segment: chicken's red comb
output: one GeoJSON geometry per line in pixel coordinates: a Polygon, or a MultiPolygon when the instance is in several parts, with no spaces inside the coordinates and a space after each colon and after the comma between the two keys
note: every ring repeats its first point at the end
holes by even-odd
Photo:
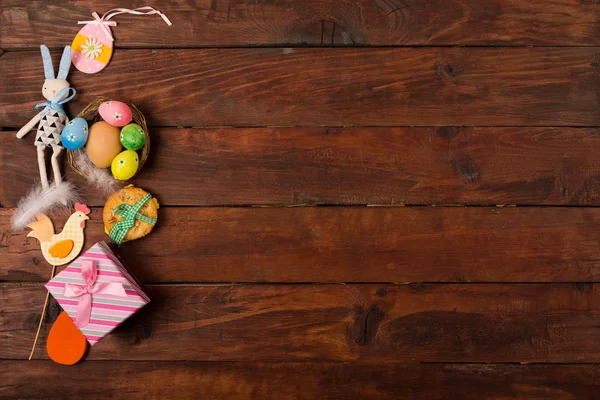
{"type": "Polygon", "coordinates": [[[78,211],[82,212],[87,215],[88,214],[90,213],[90,209],[84,204],[80,203],[76,203],[75,206],[75,210],[78,211]]]}

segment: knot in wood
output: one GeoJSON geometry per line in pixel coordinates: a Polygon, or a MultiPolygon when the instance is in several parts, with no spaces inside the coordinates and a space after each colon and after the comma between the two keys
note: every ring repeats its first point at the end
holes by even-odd
{"type": "Polygon", "coordinates": [[[474,183],[478,182],[480,177],[480,173],[479,169],[477,165],[471,157],[467,154],[460,154],[455,157],[451,159],[451,164],[452,170],[463,178],[469,183],[474,183]]]}
{"type": "Polygon", "coordinates": [[[371,306],[362,312],[356,317],[353,328],[353,338],[356,343],[360,345],[366,345],[372,342],[376,335],[380,324],[384,318],[384,313],[376,304],[371,306]]]}
{"type": "Polygon", "coordinates": [[[441,127],[437,129],[437,135],[442,138],[446,140],[449,144],[452,140],[452,139],[458,135],[458,129],[455,127],[441,127]]]}
{"type": "Polygon", "coordinates": [[[47,311],[44,319],[45,323],[52,324],[54,323],[60,314],[61,313],[61,309],[55,299],[51,297],[49,300],[48,305],[47,311]]]}
{"type": "Polygon", "coordinates": [[[454,78],[458,76],[462,71],[462,69],[460,65],[452,61],[446,61],[438,64],[438,75],[443,78],[454,78]]]}
{"type": "Polygon", "coordinates": [[[142,315],[138,317],[141,317],[135,331],[135,335],[133,340],[133,344],[135,345],[139,344],[144,340],[151,338],[153,335],[153,324],[152,317],[149,311],[145,310],[142,315]]]}

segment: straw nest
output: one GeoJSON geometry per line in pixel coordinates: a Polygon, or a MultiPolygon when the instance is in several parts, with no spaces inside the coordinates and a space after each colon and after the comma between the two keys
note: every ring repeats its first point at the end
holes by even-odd
{"type": "MultiPolygon", "coordinates": [[[[143,129],[145,136],[145,142],[143,147],[137,151],[139,158],[139,165],[136,174],[140,171],[147,160],[150,152],[150,138],[145,117],[141,112],[134,104],[125,102],[130,108],[132,112],[133,120],[132,122],[138,124],[143,129]]],[[[98,97],[81,111],[76,117],[82,118],[86,120],[90,126],[95,122],[102,121],[102,117],[98,113],[99,106],[104,102],[111,100],[104,97],[98,97]]],[[[82,176],[88,178],[88,173],[79,168],[76,162],[75,153],[77,152],[68,151],[67,156],[70,167],[82,176]]]]}

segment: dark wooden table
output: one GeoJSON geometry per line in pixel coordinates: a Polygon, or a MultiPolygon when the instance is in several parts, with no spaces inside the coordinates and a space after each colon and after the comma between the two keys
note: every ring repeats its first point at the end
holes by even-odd
{"type": "MultiPolygon", "coordinates": [[[[72,69],[70,81],[79,93],[67,108],[73,116],[97,95],[135,102],[148,117],[153,143],[151,162],[133,182],[155,194],[163,204],[157,229],[145,239],[123,245],[120,252],[145,285],[153,302],[91,349],[84,361],[70,368],[50,362],[45,351],[45,338],[59,308],[52,304],[33,361],[26,361],[40,314],[50,269],[41,255],[36,241],[8,227],[13,208],[38,177],[32,135],[20,142],[13,135],[33,114],[32,106],[41,100],[43,73],[39,44],[49,45],[57,63],[60,48],[70,43],[80,27],[75,23],[114,7],[147,5],[145,1],[2,1],[0,10],[0,112],[0,364],[0,398],[18,398],[377,399],[600,399],[600,254],[600,5],[593,1],[443,0],[153,1],[175,24],[169,28],[157,17],[119,16],[113,60],[101,74],[87,76],[72,69]]],[[[100,217],[104,199],[69,170],[65,178],[83,187],[87,203],[94,207],[86,233],[88,245],[105,238],[100,217]]]]}

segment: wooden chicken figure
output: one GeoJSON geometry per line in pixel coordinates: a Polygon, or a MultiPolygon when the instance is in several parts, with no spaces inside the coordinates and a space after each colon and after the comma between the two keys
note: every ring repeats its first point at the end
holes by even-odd
{"type": "Polygon", "coordinates": [[[55,235],[53,223],[47,215],[40,213],[36,215],[36,221],[32,222],[26,226],[33,230],[26,236],[36,238],[40,243],[42,252],[45,258],[51,265],[55,266],[67,264],[75,258],[81,252],[84,242],[84,235],[85,221],[89,219],[90,209],[86,205],[79,203],[75,203],[75,211],[68,219],[61,233],[55,235]]]}
{"type": "MultiPolygon", "coordinates": [[[[36,214],[36,221],[26,224],[31,230],[27,236],[36,238],[40,242],[42,253],[45,258],[52,266],[51,278],[54,277],[56,266],[67,264],[78,256],[81,251],[84,244],[84,235],[85,221],[89,219],[90,209],[85,205],[77,202],[74,207],[75,211],[68,219],[61,233],[57,234],[54,233],[54,225],[48,216],[42,213],[36,214]]],[[[32,348],[28,359],[32,359],[48,304],[49,292],[47,292],[45,301],[32,348]]],[[[73,363],[79,360],[83,355],[87,342],[83,339],[83,345],[75,348],[72,345],[68,346],[67,352],[71,352],[75,351],[78,355],[73,363]]],[[[68,318],[58,318],[62,321],[71,320],[68,318]]],[[[57,360],[54,356],[52,359],[57,360]]],[[[75,327],[75,331],[79,332],[75,327]]],[[[63,361],[56,361],[63,363],[63,361]]]]}

